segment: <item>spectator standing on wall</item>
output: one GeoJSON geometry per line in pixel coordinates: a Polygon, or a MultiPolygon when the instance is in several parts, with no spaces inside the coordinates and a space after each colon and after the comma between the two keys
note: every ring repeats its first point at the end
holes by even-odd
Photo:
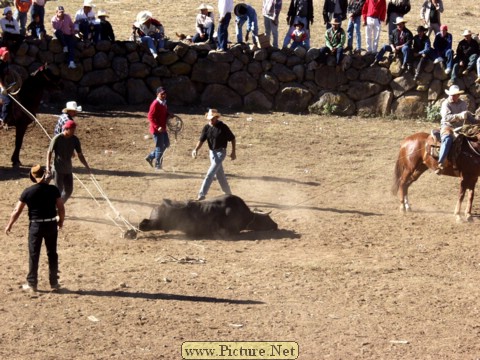
{"type": "Polygon", "coordinates": [[[263,0],[263,4],[262,13],[264,20],[265,33],[273,47],[278,48],[278,33],[279,15],[281,11],[282,7],[282,0],[263,0]],[[272,37],[272,43],[270,41],[272,37]]]}
{"type": "Polygon", "coordinates": [[[437,34],[440,30],[441,22],[440,18],[440,14],[444,12],[443,0],[425,0],[421,8],[420,16],[424,23],[424,26],[428,29],[427,36],[429,37],[431,33],[437,34]]]}
{"type": "Polygon", "coordinates": [[[289,8],[287,15],[287,23],[289,27],[283,43],[283,48],[287,48],[291,38],[291,35],[294,30],[294,24],[298,24],[300,22],[305,25],[305,29],[307,33],[306,45],[309,49],[310,45],[310,24],[313,24],[314,19],[314,15],[313,0],[291,0],[289,8]]]}
{"type": "Polygon", "coordinates": [[[245,38],[245,42],[248,42],[249,34],[252,33],[252,39],[255,46],[258,42],[258,21],[257,14],[255,10],[251,5],[241,3],[234,6],[234,13],[236,16],[235,22],[236,24],[236,33],[237,43],[243,42],[242,28],[246,21],[247,24],[245,38]]]}
{"type": "Polygon", "coordinates": [[[348,4],[348,0],[324,0],[323,15],[324,23],[328,29],[332,26],[331,21],[335,19],[340,22],[340,27],[342,21],[346,19],[347,10],[348,4]]]}
{"type": "Polygon", "coordinates": [[[218,43],[217,47],[217,51],[223,52],[228,49],[228,27],[231,19],[232,13],[234,9],[233,0],[218,0],[219,22],[217,33],[217,39],[218,43]]]}
{"type": "Polygon", "coordinates": [[[380,38],[381,23],[385,20],[386,14],[386,0],[366,0],[362,10],[363,24],[366,28],[366,35],[367,53],[371,53],[376,54],[378,50],[379,36],[380,38]]]}
{"type": "Polygon", "coordinates": [[[58,6],[56,9],[56,14],[52,18],[51,23],[54,31],[54,35],[60,42],[63,48],[63,52],[68,54],[68,68],[75,69],[76,65],[74,61],[74,47],[75,43],[74,34],[74,24],[70,15],[66,14],[63,6],[58,6]]]}
{"type": "Polygon", "coordinates": [[[31,14],[32,22],[34,17],[35,14],[39,14],[41,23],[44,24],[45,10],[46,0],[33,0],[33,1],[31,9],[31,14]]]}
{"type": "Polygon", "coordinates": [[[362,10],[366,0],[349,0],[347,8],[347,16],[348,20],[347,31],[347,46],[345,50],[360,54],[361,50],[361,20],[362,10]],[[356,48],[353,52],[353,36],[355,30],[356,36],[356,48]]]}
{"type": "Polygon", "coordinates": [[[20,27],[20,32],[24,37],[26,34],[26,29],[28,13],[32,5],[32,0],[15,0],[15,8],[16,6],[15,18],[18,22],[20,27]]]}
{"type": "Polygon", "coordinates": [[[391,33],[396,27],[395,21],[397,17],[403,17],[411,10],[410,0],[389,0],[387,6],[387,10],[386,23],[388,26],[388,35],[392,34],[391,33]]]}

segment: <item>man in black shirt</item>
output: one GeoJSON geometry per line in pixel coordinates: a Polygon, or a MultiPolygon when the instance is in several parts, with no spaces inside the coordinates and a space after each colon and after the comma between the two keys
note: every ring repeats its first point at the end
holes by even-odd
{"type": "Polygon", "coordinates": [[[232,194],[224,172],[222,163],[226,156],[226,149],[229,141],[232,143],[232,150],[230,156],[232,160],[236,160],[236,143],[234,135],[226,124],[219,120],[220,115],[216,109],[210,109],[206,116],[209,121],[209,124],[205,125],[200,136],[200,138],[195,148],[192,152],[192,157],[196,159],[197,152],[202,146],[205,141],[207,141],[210,151],[209,150],[211,164],[199,192],[197,200],[204,200],[207,193],[215,176],[225,194],[232,194]]]}
{"type": "Polygon", "coordinates": [[[4,232],[8,235],[26,205],[28,206],[28,214],[30,219],[28,244],[29,250],[29,272],[27,276],[27,283],[23,288],[33,291],[37,291],[39,261],[42,239],[45,239],[45,243],[49,266],[49,280],[52,291],[59,288],[58,279],[58,264],[57,243],[58,229],[62,228],[65,215],[64,205],[57,187],[48,184],[48,180],[45,179],[45,169],[39,165],[35,165],[30,172],[30,179],[36,184],[23,191],[12,213],[4,232]]]}

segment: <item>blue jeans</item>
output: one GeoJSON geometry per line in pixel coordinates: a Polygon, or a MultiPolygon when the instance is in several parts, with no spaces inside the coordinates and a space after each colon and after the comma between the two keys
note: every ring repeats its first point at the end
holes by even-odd
{"type": "MultiPolygon", "coordinates": [[[[0,94],[0,98],[2,101],[2,105],[0,117],[3,121],[5,121],[8,114],[8,107],[11,101],[9,96],[0,94]]],[[[8,85],[7,83],[6,85],[8,85]]]]}
{"type": "MultiPolygon", "coordinates": [[[[406,64],[411,62],[412,54],[411,48],[407,46],[403,46],[401,50],[403,56],[402,61],[402,65],[406,64]]],[[[389,45],[384,45],[377,55],[376,56],[375,61],[380,61],[383,57],[386,51],[393,53],[394,49],[389,45]]]]}
{"type": "Polygon", "coordinates": [[[218,49],[220,49],[226,51],[228,48],[228,28],[231,18],[231,13],[226,13],[225,17],[224,17],[222,22],[219,24],[217,32],[218,45],[218,49]]]}
{"type": "Polygon", "coordinates": [[[278,24],[279,23],[275,24],[274,20],[264,16],[264,20],[265,32],[266,36],[270,39],[271,34],[273,39],[272,41],[272,45],[274,48],[278,48],[278,24]]]}
{"type": "MultiPolygon", "coordinates": [[[[320,62],[325,64],[326,63],[327,57],[329,54],[333,54],[331,50],[327,46],[320,48],[319,55],[319,60],[320,62]]],[[[336,65],[340,65],[341,62],[343,58],[343,47],[338,47],[336,53],[335,52],[336,61],[336,65]]]]}
{"type": "Polygon", "coordinates": [[[447,157],[453,142],[453,136],[450,132],[446,134],[442,134],[441,137],[441,144],[438,163],[444,164],[445,161],[447,157]]]}
{"type": "Polygon", "coordinates": [[[168,133],[164,132],[163,133],[159,133],[153,134],[153,138],[155,142],[155,148],[148,156],[148,158],[152,160],[155,159],[155,166],[158,170],[162,168],[163,156],[165,151],[170,145],[170,143],[168,133]]]}
{"type": "Polygon", "coordinates": [[[202,184],[199,192],[199,196],[206,196],[215,176],[220,184],[222,191],[226,194],[232,194],[224,172],[223,167],[223,162],[226,156],[226,149],[219,149],[217,150],[210,150],[209,152],[211,165],[207,172],[206,176],[202,184]]]}
{"type": "Polygon", "coordinates": [[[54,33],[55,37],[59,40],[63,47],[67,46],[68,50],[68,61],[74,61],[74,52],[75,40],[73,35],[68,35],[64,34],[61,30],[56,30],[54,33]]]}
{"type": "Polygon", "coordinates": [[[153,37],[145,35],[147,36],[141,36],[141,43],[146,44],[150,51],[152,55],[157,54],[157,49],[162,49],[164,48],[165,40],[159,36],[158,38],[153,37]],[[157,41],[159,46],[155,46],[155,41],[157,41]]]}
{"type": "Polygon", "coordinates": [[[29,255],[29,271],[27,277],[28,284],[32,286],[37,286],[38,280],[38,271],[42,240],[45,239],[45,243],[48,260],[49,270],[49,279],[50,285],[56,285],[58,282],[58,265],[57,242],[58,233],[56,221],[42,223],[30,222],[29,229],[29,237],[28,241],[29,255]]]}
{"type": "Polygon", "coordinates": [[[348,36],[347,45],[351,51],[352,49],[353,51],[353,35],[355,30],[356,36],[356,50],[360,50],[361,48],[361,16],[358,16],[353,18],[353,21],[351,17],[349,19],[347,27],[347,32],[348,36]]]}
{"type": "Polygon", "coordinates": [[[27,20],[28,12],[21,12],[17,10],[15,12],[15,18],[19,24],[20,28],[20,34],[25,35],[26,35],[26,24],[27,20]]]}
{"type": "Polygon", "coordinates": [[[192,42],[195,43],[203,42],[207,41],[211,42],[213,41],[214,27],[213,25],[206,28],[203,29],[203,33],[205,36],[203,39],[198,32],[192,37],[192,42]]]}
{"type": "Polygon", "coordinates": [[[452,69],[453,65],[453,54],[454,54],[452,49],[449,49],[445,51],[439,51],[435,49],[434,50],[434,56],[435,58],[439,57],[446,61],[446,64],[445,69],[452,69]]]}
{"type": "Polygon", "coordinates": [[[54,179],[55,187],[56,185],[59,190],[63,201],[65,204],[70,197],[73,192],[73,174],[71,173],[67,174],[63,174],[59,173],[56,171],[54,171],[54,179]]]}
{"type": "MultiPolygon", "coordinates": [[[[467,70],[471,71],[475,69],[475,67],[478,56],[477,54],[472,54],[468,59],[468,63],[464,63],[464,67],[466,71],[467,70]]],[[[453,69],[451,75],[451,80],[455,80],[458,76],[458,74],[460,70],[459,60],[456,60],[453,66],[453,69]]]]}
{"type": "Polygon", "coordinates": [[[90,24],[89,21],[85,20],[79,23],[79,30],[83,35],[83,40],[85,41],[90,40],[96,43],[100,34],[100,25],[98,24],[90,24]]]}
{"type": "MultiPolygon", "coordinates": [[[[239,43],[243,42],[242,28],[244,24],[248,19],[249,18],[245,16],[243,17],[238,17],[237,15],[236,20],[236,31],[237,43],[239,43]]],[[[258,23],[256,18],[255,17],[253,24],[253,28],[252,32],[255,37],[253,37],[254,41],[256,41],[256,37],[258,37],[258,23]]]]}

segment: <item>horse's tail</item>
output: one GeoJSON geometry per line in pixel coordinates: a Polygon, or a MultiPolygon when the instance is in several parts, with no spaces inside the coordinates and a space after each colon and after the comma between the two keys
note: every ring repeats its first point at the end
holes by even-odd
{"type": "Polygon", "coordinates": [[[400,180],[403,173],[405,167],[404,164],[404,158],[405,158],[404,154],[403,147],[401,147],[395,164],[394,173],[394,179],[391,190],[393,195],[397,195],[398,192],[400,187],[400,180]]]}

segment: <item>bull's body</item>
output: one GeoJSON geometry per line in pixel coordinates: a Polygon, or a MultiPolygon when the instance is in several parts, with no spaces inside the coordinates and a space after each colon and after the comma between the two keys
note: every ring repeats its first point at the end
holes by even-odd
{"type": "Polygon", "coordinates": [[[190,236],[203,236],[230,235],[237,234],[243,230],[276,230],[278,227],[268,214],[264,214],[252,212],[242,199],[237,196],[231,195],[224,195],[209,200],[199,201],[189,201],[183,202],[164,199],[161,205],[155,207],[152,211],[149,219],[145,219],[140,223],[139,228],[142,231],[157,230],[162,230],[167,232],[171,230],[177,230],[185,233],[190,236]]]}

